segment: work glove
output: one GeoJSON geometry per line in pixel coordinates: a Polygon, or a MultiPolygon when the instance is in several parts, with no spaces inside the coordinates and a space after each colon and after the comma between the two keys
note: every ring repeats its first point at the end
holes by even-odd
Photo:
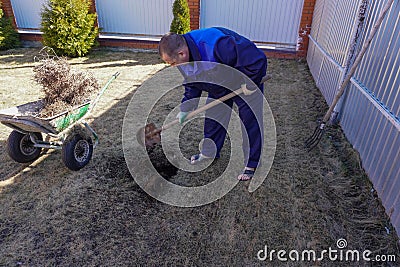
{"type": "Polygon", "coordinates": [[[179,120],[179,123],[182,125],[184,122],[186,118],[189,113],[190,112],[185,112],[181,111],[177,114],[176,118],[180,119],[179,120]]]}

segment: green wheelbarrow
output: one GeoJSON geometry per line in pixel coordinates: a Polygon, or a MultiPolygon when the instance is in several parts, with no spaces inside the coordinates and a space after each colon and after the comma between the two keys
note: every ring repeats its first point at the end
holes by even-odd
{"type": "Polygon", "coordinates": [[[98,143],[98,136],[85,120],[91,112],[104,92],[108,87],[112,81],[118,77],[120,73],[116,72],[101,90],[93,101],[88,101],[56,115],[44,118],[39,117],[40,112],[44,106],[43,100],[39,100],[3,110],[0,110],[0,122],[5,125],[13,129],[8,138],[7,143],[7,151],[9,156],[15,161],[21,163],[29,163],[35,161],[40,155],[43,149],[57,149],[62,151],[62,160],[65,166],[71,170],[78,171],[87,165],[91,159],[94,149],[98,143]],[[45,134],[45,139],[42,138],[45,134]]]}

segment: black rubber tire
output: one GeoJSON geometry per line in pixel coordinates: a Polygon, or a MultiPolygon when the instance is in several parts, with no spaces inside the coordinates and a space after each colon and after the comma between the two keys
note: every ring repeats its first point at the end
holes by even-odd
{"type": "Polygon", "coordinates": [[[70,138],[63,144],[62,151],[62,159],[65,166],[69,169],[73,171],[77,171],[81,169],[87,165],[91,159],[93,152],[93,143],[91,137],[84,138],[79,134],[75,134],[70,138]]]}
{"type": "Polygon", "coordinates": [[[15,161],[21,163],[29,163],[35,161],[40,155],[42,149],[32,146],[34,145],[29,135],[33,135],[37,140],[42,141],[43,139],[42,134],[37,132],[33,132],[28,134],[24,134],[17,131],[13,130],[10,134],[7,141],[7,151],[9,156],[15,161]]]}

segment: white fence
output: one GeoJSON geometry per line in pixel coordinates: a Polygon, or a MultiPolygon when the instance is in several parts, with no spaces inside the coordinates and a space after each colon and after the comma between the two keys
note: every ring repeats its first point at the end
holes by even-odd
{"type": "Polygon", "coordinates": [[[40,27],[41,19],[40,14],[42,10],[42,6],[47,2],[44,0],[29,1],[19,0],[11,0],[11,2],[17,26],[19,30],[25,30],[38,31],[40,27]]]}
{"type": "MultiPolygon", "coordinates": [[[[363,166],[373,183],[394,225],[400,234],[400,74],[400,41],[400,23],[399,19],[400,9],[399,0],[395,0],[393,4],[351,81],[341,102],[340,117],[340,123],[348,139],[359,152],[361,157],[363,166]]],[[[310,42],[307,59],[312,74],[318,86],[330,105],[343,75],[352,37],[357,27],[357,15],[361,0],[354,1],[332,0],[317,0],[314,13],[310,42]]],[[[386,0],[368,1],[366,17],[359,41],[358,48],[364,43],[386,0]]]]}
{"type": "MultiPolygon", "coordinates": [[[[252,40],[262,47],[295,51],[297,47],[299,27],[304,0],[200,0],[200,28],[215,26],[224,26],[240,33],[252,40]]],[[[173,18],[172,10],[173,0],[95,0],[97,14],[100,31],[100,37],[144,39],[158,40],[162,34],[168,32],[173,18]]],[[[18,30],[40,31],[40,14],[42,6],[47,0],[11,0],[17,24],[18,30]]]]}
{"type": "Polygon", "coordinates": [[[133,1],[125,0],[96,0],[96,9],[98,16],[98,22],[102,34],[113,34],[153,36],[160,36],[169,31],[170,25],[173,18],[172,10],[173,0],[137,0],[133,1]]]}
{"type": "Polygon", "coordinates": [[[229,28],[238,32],[244,35],[250,39],[260,44],[265,44],[272,47],[295,50],[296,48],[300,23],[304,0],[249,0],[245,1],[241,0],[201,0],[200,21],[200,28],[215,26],[221,26],[229,28]]]}

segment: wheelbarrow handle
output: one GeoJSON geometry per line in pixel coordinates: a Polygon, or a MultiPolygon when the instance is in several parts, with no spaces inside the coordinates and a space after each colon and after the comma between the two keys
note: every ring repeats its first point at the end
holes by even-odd
{"type": "Polygon", "coordinates": [[[108,88],[112,81],[114,81],[120,74],[120,72],[115,72],[117,73],[114,73],[107,83],[106,83],[97,95],[94,101],[90,103],[89,109],[88,113],[92,112],[91,111],[96,105],[100,98],[104,93],[107,88],[108,88]]]}

